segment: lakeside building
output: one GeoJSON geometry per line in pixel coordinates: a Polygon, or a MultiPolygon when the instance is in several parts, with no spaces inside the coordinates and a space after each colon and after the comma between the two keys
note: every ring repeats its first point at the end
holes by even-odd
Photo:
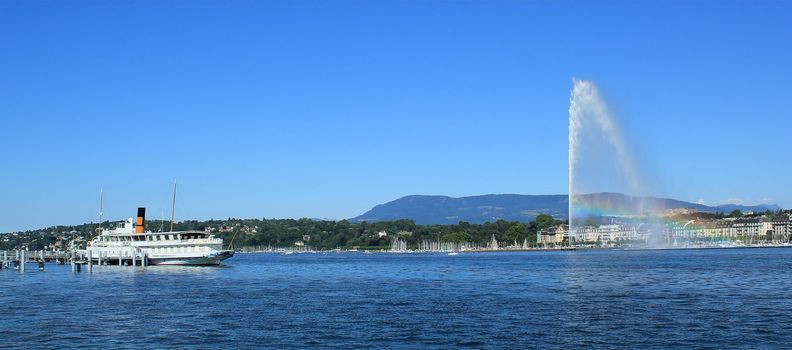
{"type": "Polygon", "coordinates": [[[751,238],[779,240],[783,239],[788,241],[790,222],[788,215],[780,218],[757,217],[753,218],[730,218],[719,220],[693,220],[683,223],[676,223],[668,224],[666,229],[665,236],[669,239],[695,239],[702,238],[711,239],[715,238],[726,239],[735,239],[751,238]]]}
{"type": "Polygon", "coordinates": [[[651,232],[662,232],[662,238],[667,242],[682,242],[727,240],[749,242],[761,241],[788,242],[792,239],[792,217],[788,213],[771,217],[765,216],[743,218],[701,219],[653,225],[628,223],[614,223],[595,226],[574,227],[574,232],[568,233],[566,226],[543,230],[537,233],[537,243],[560,243],[569,238],[573,242],[615,244],[626,242],[645,241],[651,236],[659,237],[651,232]]]}
{"type": "Polygon", "coordinates": [[[790,236],[792,233],[792,217],[788,216],[784,217],[785,216],[776,216],[771,223],[773,234],[777,236],[786,237],[790,236]]]}
{"type": "Polygon", "coordinates": [[[537,233],[537,237],[536,241],[540,244],[560,244],[567,240],[568,240],[568,225],[560,225],[549,228],[545,230],[539,230],[537,233]]]}

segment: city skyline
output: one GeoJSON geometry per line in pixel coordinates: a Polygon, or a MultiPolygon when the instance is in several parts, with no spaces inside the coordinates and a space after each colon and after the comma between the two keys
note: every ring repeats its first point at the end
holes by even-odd
{"type": "Polygon", "coordinates": [[[567,192],[567,113],[573,77],[595,80],[613,107],[641,168],[651,175],[655,195],[711,205],[727,203],[792,205],[792,191],[786,185],[792,167],[786,157],[792,123],[786,104],[790,97],[792,49],[782,43],[792,34],[790,5],[779,2],[742,6],[740,2],[653,4],[552,2],[387,2],[227,3],[209,1],[190,3],[0,3],[0,66],[9,67],[0,79],[0,146],[4,151],[0,232],[97,221],[100,188],[104,190],[106,219],[132,217],[136,206],[146,206],[152,219],[169,216],[173,180],[179,181],[176,220],[239,217],[350,218],[382,203],[415,193],[460,196],[494,193],[557,194],[567,192]]]}

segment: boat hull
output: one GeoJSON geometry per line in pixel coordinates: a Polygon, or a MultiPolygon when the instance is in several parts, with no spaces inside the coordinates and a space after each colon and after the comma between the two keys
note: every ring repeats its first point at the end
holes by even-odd
{"type": "Polygon", "coordinates": [[[149,265],[164,265],[193,266],[205,266],[220,265],[222,261],[232,257],[234,255],[234,251],[228,250],[224,250],[212,255],[203,256],[183,257],[174,256],[176,257],[149,257],[148,261],[149,265]]]}

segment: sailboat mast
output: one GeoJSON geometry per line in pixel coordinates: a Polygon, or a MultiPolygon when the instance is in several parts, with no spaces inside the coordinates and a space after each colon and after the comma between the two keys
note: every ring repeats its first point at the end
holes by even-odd
{"type": "Polygon", "coordinates": [[[172,211],[170,227],[170,232],[173,232],[174,218],[175,213],[176,193],[176,181],[174,181],[173,197],[172,206],[172,211]]]}

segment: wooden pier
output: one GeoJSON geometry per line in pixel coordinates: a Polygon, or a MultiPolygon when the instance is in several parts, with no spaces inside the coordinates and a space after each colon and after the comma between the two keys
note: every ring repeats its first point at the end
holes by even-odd
{"type": "Polygon", "coordinates": [[[147,252],[132,248],[119,251],[115,254],[100,253],[94,256],[92,251],[79,250],[73,251],[50,251],[46,250],[40,251],[15,250],[5,251],[0,251],[0,270],[16,270],[21,272],[25,272],[27,264],[37,264],[39,271],[44,271],[45,263],[56,263],[61,265],[70,264],[72,272],[81,272],[84,266],[91,273],[95,265],[101,265],[138,266],[144,267],[149,265],[147,252]]]}

